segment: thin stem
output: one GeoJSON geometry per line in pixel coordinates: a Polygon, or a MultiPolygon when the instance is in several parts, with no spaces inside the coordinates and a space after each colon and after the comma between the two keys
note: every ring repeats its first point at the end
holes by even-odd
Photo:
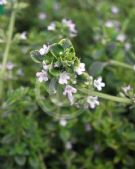
{"type": "Polygon", "coordinates": [[[117,61],[113,60],[110,60],[108,63],[108,64],[121,67],[126,68],[132,70],[134,70],[133,66],[128,64],[117,61]]]}
{"type": "Polygon", "coordinates": [[[44,161],[43,155],[40,153],[39,152],[39,157],[41,164],[40,162],[41,168],[42,169],[47,169],[47,168],[44,161]]]}
{"type": "Polygon", "coordinates": [[[88,94],[92,96],[97,96],[104,99],[117,102],[121,103],[130,104],[132,103],[132,100],[127,98],[118,97],[106,94],[94,91],[90,91],[90,92],[87,90],[84,89],[80,91],[86,94],[88,94]]]}
{"type": "Polygon", "coordinates": [[[121,32],[124,33],[126,30],[129,24],[129,22],[130,22],[135,10],[134,9],[133,7],[130,11],[128,18],[127,16],[122,26],[121,32]]]}
{"type": "Polygon", "coordinates": [[[118,97],[106,94],[94,91],[93,92],[92,90],[91,95],[100,97],[101,98],[113,101],[123,103],[128,104],[132,103],[132,100],[127,98],[118,97]]]}
{"type": "Polygon", "coordinates": [[[11,45],[13,32],[15,23],[16,10],[15,12],[14,8],[11,14],[9,26],[8,31],[7,38],[7,42],[4,53],[2,62],[2,66],[0,74],[0,100],[2,99],[3,95],[4,78],[6,69],[6,65],[8,60],[9,52],[11,45]]]}

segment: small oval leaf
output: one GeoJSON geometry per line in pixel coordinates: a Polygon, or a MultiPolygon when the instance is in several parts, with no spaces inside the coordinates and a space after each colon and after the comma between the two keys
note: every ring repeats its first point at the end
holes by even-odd
{"type": "Polygon", "coordinates": [[[39,50],[35,50],[34,52],[33,50],[30,54],[33,61],[37,63],[41,63],[43,60],[43,58],[38,51],[39,50]]]}
{"type": "Polygon", "coordinates": [[[21,166],[25,165],[26,161],[26,157],[22,156],[16,156],[15,158],[15,162],[20,166],[21,166]]]}
{"type": "Polygon", "coordinates": [[[106,62],[100,62],[96,61],[98,62],[94,62],[90,67],[89,71],[92,76],[95,76],[101,74],[106,65],[107,65],[106,62]]]}

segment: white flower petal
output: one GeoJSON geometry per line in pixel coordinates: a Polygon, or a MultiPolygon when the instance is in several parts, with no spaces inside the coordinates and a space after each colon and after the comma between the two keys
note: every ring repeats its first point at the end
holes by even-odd
{"type": "Polygon", "coordinates": [[[98,89],[97,90],[101,91],[104,86],[105,88],[105,84],[106,83],[102,82],[102,77],[97,78],[99,79],[94,80],[94,87],[98,89]]]}
{"type": "Polygon", "coordinates": [[[116,39],[118,40],[116,41],[123,42],[126,40],[126,35],[124,34],[119,34],[116,39]]]}
{"type": "Polygon", "coordinates": [[[98,97],[96,96],[88,96],[87,99],[87,103],[88,103],[90,108],[94,109],[97,105],[99,105],[98,97]]]}
{"type": "Polygon", "coordinates": [[[3,5],[7,3],[7,1],[5,0],[0,0],[0,5],[3,5]]]}
{"type": "Polygon", "coordinates": [[[64,72],[60,74],[59,80],[59,84],[67,84],[67,83],[70,78],[70,77],[67,72],[64,72]]]}
{"type": "Polygon", "coordinates": [[[60,122],[59,122],[61,126],[65,127],[67,124],[67,120],[62,118],[61,120],[60,118],[60,122]]]}
{"type": "Polygon", "coordinates": [[[55,31],[56,27],[56,24],[53,22],[47,27],[48,31],[55,31]]]}
{"type": "Polygon", "coordinates": [[[42,72],[37,72],[36,75],[39,81],[39,82],[48,81],[48,75],[46,71],[42,70],[42,72]]]}
{"type": "Polygon", "coordinates": [[[21,41],[22,40],[26,40],[27,38],[26,34],[27,36],[27,32],[25,31],[21,33],[20,36],[21,41]]]}
{"type": "Polygon", "coordinates": [[[43,12],[40,12],[38,16],[39,19],[42,20],[46,19],[47,15],[43,12]]]}
{"type": "Polygon", "coordinates": [[[75,72],[79,75],[83,74],[83,73],[85,70],[85,64],[84,63],[80,63],[78,66],[78,67],[75,68],[75,72]]]}
{"type": "Polygon", "coordinates": [[[129,91],[132,90],[131,86],[129,85],[127,86],[126,86],[122,88],[125,94],[128,94],[129,91]]]}
{"type": "Polygon", "coordinates": [[[77,89],[69,85],[68,84],[65,88],[64,93],[63,91],[63,95],[67,95],[68,98],[72,106],[74,104],[74,100],[73,93],[76,93],[77,91],[77,89]]]}
{"type": "Polygon", "coordinates": [[[43,61],[43,69],[47,71],[48,70],[50,65],[48,65],[44,62],[46,61],[43,61]]]}
{"type": "Polygon", "coordinates": [[[40,55],[44,55],[48,53],[50,49],[50,46],[44,44],[43,46],[44,47],[39,50],[40,55]]]}

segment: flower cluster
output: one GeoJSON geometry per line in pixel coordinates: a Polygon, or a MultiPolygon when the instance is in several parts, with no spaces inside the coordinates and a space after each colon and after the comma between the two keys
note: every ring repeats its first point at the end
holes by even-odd
{"type": "Polygon", "coordinates": [[[0,5],[3,5],[7,3],[7,1],[5,0],[0,0],[0,5]]]}
{"type": "Polygon", "coordinates": [[[116,6],[112,6],[111,8],[111,12],[114,14],[118,14],[119,12],[119,8],[116,6]]]}
{"type": "Polygon", "coordinates": [[[44,44],[43,46],[39,51],[40,55],[44,55],[48,53],[49,51],[49,46],[48,46],[44,44]]]}
{"type": "Polygon", "coordinates": [[[26,40],[27,38],[27,32],[25,31],[21,33],[20,36],[21,41],[22,40],[26,40]]]}
{"type": "Polygon", "coordinates": [[[77,32],[76,28],[75,27],[75,22],[74,24],[72,20],[63,19],[62,22],[64,26],[68,27],[70,32],[70,36],[72,37],[76,36],[77,32]]]}
{"type": "Polygon", "coordinates": [[[38,15],[39,20],[43,20],[47,18],[47,16],[44,12],[40,12],[38,15]]]}
{"type": "Polygon", "coordinates": [[[115,41],[121,44],[124,48],[126,52],[130,50],[132,46],[130,42],[129,41],[127,34],[121,29],[123,29],[122,24],[120,21],[119,19],[118,21],[118,16],[121,11],[120,10],[117,6],[111,6],[110,11],[112,13],[113,17],[107,19],[104,23],[105,29],[108,31],[106,32],[111,31],[111,34],[110,33],[106,33],[103,35],[99,35],[98,33],[95,37],[95,39],[99,44],[99,40],[101,40],[101,43],[104,45],[108,43],[108,39],[110,39],[111,41],[112,37],[111,36],[109,36],[113,34],[116,36],[113,36],[113,41],[115,38],[115,41]]]}
{"type": "MultiPolygon", "coordinates": [[[[105,88],[105,84],[106,83],[102,82],[102,77],[98,77],[97,79],[93,80],[93,77],[90,77],[91,81],[92,84],[94,88],[95,88],[99,91],[101,91],[104,86],[105,88]]],[[[86,106],[88,106],[92,109],[94,109],[98,104],[99,106],[99,101],[97,96],[89,96],[88,95],[87,100],[88,105],[86,106]]]]}
{"type": "Polygon", "coordinates": [[[73,37],[77,36],[77,32],[75,23],[71,20],[68,20],[64,18],[65,19],[62,19],[61,23],[55,22],[51,22],[49,26],[48,24],[47,30],[48,28],[48,31],[56,31],[57,27],[62,29],[63,32],[64,29],[68,29],[69,32],[69,36],[72,37],[73,37]]]}
{"type": "Polygon", "coordinates": [[[50,25],[49,24],[47,28],[48,30],[49,31],[55,31],[56,27],[56,23],[54,22],[53,21],[50,25]]]}
{"type": "Polygon", "coordinates": [[[48,81],[48,75],[46,71],[42,70],[41,72],[37,72],[36,75],[38,79],[40,82],[47,81],[48,81]]]}
{"type": "MultiPolygon", "coordinates": [[[[45,82],[43,83],[49,86],[51,82],[52,84],[52,79],[55,79],[58,88],[62,89],[57,92],[61,92],[61,95],[65,96],[69,99],[70,105],[73,105],[79,108],[81,106],[87,107],[93,109],[98,105],[99,105],[98,97],[90,95],[90,91],[94,91],[96,89],[100,92],[104,86],[105,88],[105,84],[106,83],[102,82],[102,77],[98,77],[97,79],[93,79],[93,77],[88,75],[85,68],[85,64],[80,62],[80,61],[76,56],[74,49],[70,41],[64,39],[57,43],[50,45],[43,45],[43,47],[38,50],[38,54],[39,54],[38,58],[41,62],[42,68],[41,72],[37,72],[36,75],[39,82],[45,82]],[[83,94],[83,88],[87,89],[87,93],[83,94]]],[[[36,52],[36,56],[37,58],[37,54],[36,52]]]]}
{"type": "MultiPolygon", "coordinates": [[[[6,65],[6,69],[10,71],[15,67],[14,63],[13,63],[10,61],[8,61],[6,65]]],[[[2,68],[2,64],[0,64],[0,70],[2,68]]]]}
{"type": "Polygon", "coordinates": [[[135,97],[133,88],[129,85],[122,87],[122,93],[120,93],[123,97],[127,97],[133,99],[135,97]]]}
{"type": "Polygon", "coordinates": [[[106,83],[102,82],[102,77],[97,78],[99,79],[94,80],[94,87],[97,88],[98,91],[101,91],[104,86],[105,88],[105,84],[106,83]]]}

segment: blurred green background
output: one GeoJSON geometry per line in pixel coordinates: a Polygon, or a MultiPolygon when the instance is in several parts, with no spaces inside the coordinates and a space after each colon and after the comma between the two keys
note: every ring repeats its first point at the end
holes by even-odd
{"type": "MultiPolygon", "coordinates": [[[[135,41],[135,0],[130,0],[56,0],[23,0],[18,2],[24,2],[28,3],[28,7],[21,10],[17,15],[14,32],[14,36],[9,56],[10,60],[14,65],[14,70],[7,72],[7,78],[4,86],[6,91],[5,99],[0,108],[0,169],[135,169],[135,111],[134,107],[118,104],[108,101],[102,100],[100,106],[94,110],[85,112],[79,116],[70,120],[60,119],[55,120],[53,117],[45,113],[37,103],[34,96],[35,80],[35,75],[39,68],[30,58],[30,51],[37,49],[45,43],[54,43],[63,38],[70,38],[76,50],[77,56],[86,64],[86,68],[90,75],[96,77],[101,75],[105,81],[106,85],[104,92],[114,95],[118,95],[122,87],[129,84],[135,89],[135,79],[134,72],[122,68],[109,65],[105,67],[105,63],[113,59],[119,61],[124,62],[131,65],[135,65],[135,49],[134,45],[135,41]],[[78,32],[76,37],[71,38],[68,33],[59,29],[53,32],[47,30],[47,26],[52,22],[57,21],[59,24],[63,18],[70,19],[76,24],[76,28],[78,32]],[[18,40],[17,36],[26,30],[26,40],[18,40]]],[[[1,7],[0,26],[0,60],[2,60],[3,50],[5,46],[7,29],[11,10],[1,7]]]]}

